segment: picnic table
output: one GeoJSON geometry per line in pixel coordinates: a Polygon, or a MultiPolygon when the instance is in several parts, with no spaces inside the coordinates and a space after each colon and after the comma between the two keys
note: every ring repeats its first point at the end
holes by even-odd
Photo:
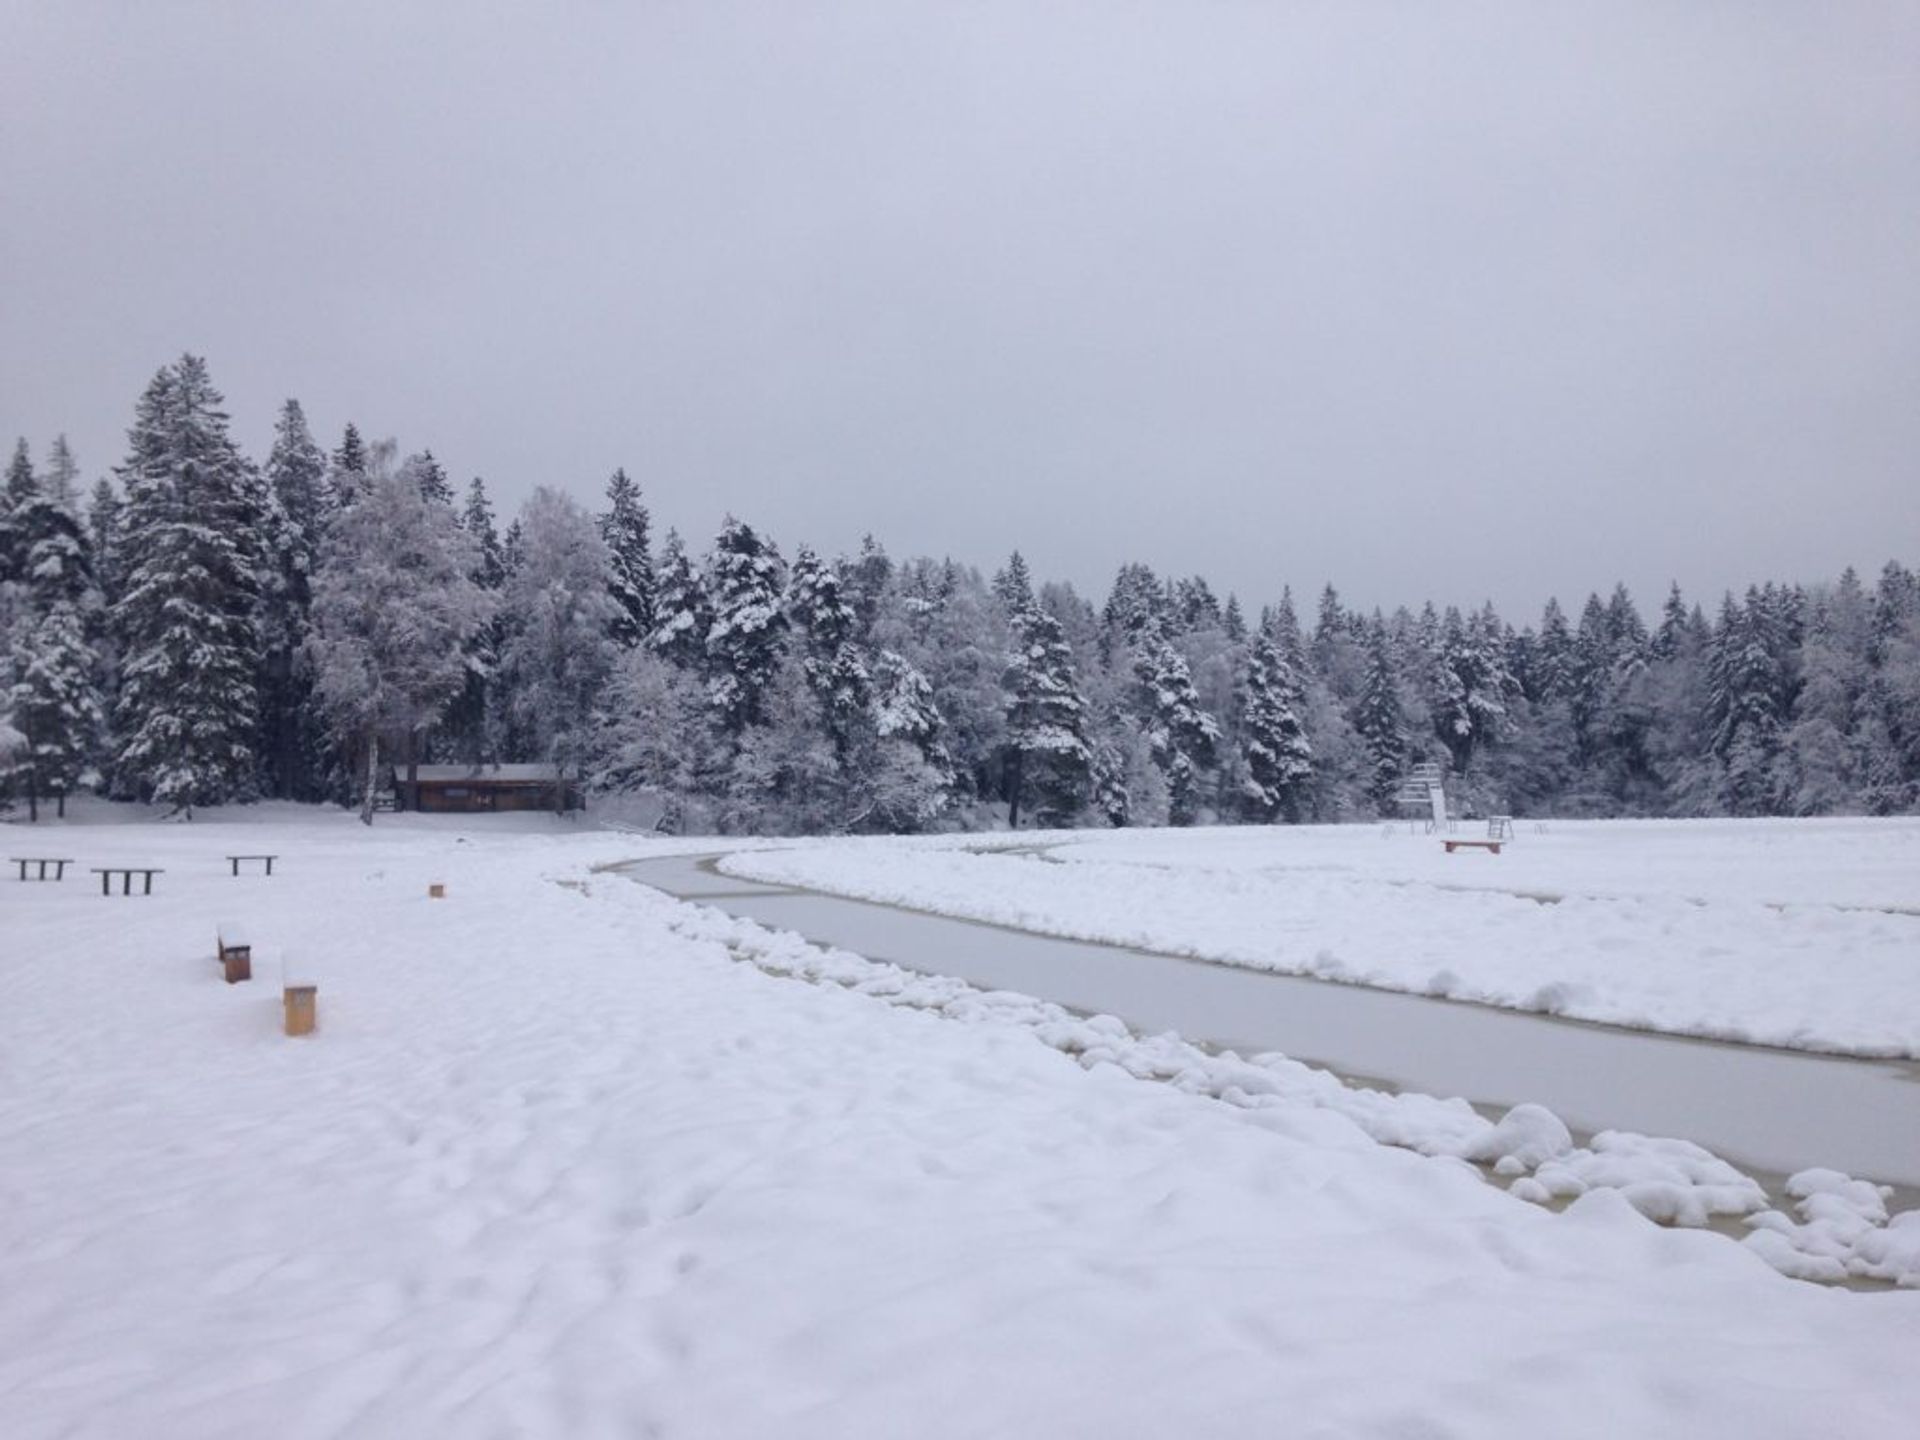
{"type": "Polygon", "coordinates": [[[45,857],[9,857],[9,862],[18,865],[18,880],[24,882],[28,879],[27,867],[34,864],[37,868],[34,880],[45,881],[49,878],[47,874],[47,866],[55,867],[52,879],[57,882],[63,880],[65,866],[76,863],[73,859],[45,857]]]}
{"type": "Polygon", "coordinates": [[[112,876],[118,875],[123,878],[122,895],[130,895],[133,875],[140,874],[143,878],[142,895],[150,895],[153,875],[165,872],[159,868],[135,867],[91,867],[92,873],[101,874],[102,895],[109,895],[112,876]]]}
{"type": "Polygon", "coordinates": [[[240,872],[241,861],[259,861],[264,863],[264,874],[270,877],[273,872],[273,864],[277,856],[269,854],[255,854],[253,855],[230,855],[226,857],[230,863],[232,876],[237,877],[240,872]]]}

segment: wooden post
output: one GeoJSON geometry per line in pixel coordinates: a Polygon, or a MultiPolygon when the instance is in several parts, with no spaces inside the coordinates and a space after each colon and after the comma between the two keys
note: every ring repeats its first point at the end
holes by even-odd
{"type": "Polygon", "coordinates": [[[316,1024],[317,998],[317,985],[286,985],[283,990],[285,1017],[284,1029],[287,1036],[305,1035],[312,1032],[316,1024]]]}
{"type": "Polygon", "coordinates": [[[221,956],[224,976],[227,983],[232,984],[251,980],[250,945],[222,946],[221,956]]]}
{"type": "Polygon", "coordinates": [[[434,882],[429,884],[429,897],[435,899],[445,898],[445,884],[438,882],[434,882]]]}

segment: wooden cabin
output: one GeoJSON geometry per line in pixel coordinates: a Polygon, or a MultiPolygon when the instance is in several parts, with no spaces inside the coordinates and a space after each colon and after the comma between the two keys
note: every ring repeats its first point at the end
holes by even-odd
{"type": "Polygon", "coordinates": [[[503,811],[571,810],[585,807],[579,780],[563,776],[556,765],[541,763],[479,765],[417,765],[411,783],[404,768],[395,767],[393,791],[400,809],[439,813],[485,813],[503,811]]]}

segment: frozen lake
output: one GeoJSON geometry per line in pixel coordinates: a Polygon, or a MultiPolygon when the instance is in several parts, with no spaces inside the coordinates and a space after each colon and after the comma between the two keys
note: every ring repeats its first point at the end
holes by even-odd
{"type": "Polygon", "coordinates": [[[1079,1011],[1110,1013],[1147,1032],[1173,1030],[1190,1040],[1250,1053],[1273,1049],[1354,1077],[1500,1108],[1527,1100],[1545,1104],[1578,1130],[1624,1129],[1690,1139],[1739,1164],[1784,1173],[1819,1164],[1902,1186],[1920,1186],[1920,1067],[1674,1037],[1226,966],[1123,947],[1070,940],[714,874],[710,859],[674,857],[628,864],[623,873],[663,891],[878,960],[1044,998],[1079,1011]]]}

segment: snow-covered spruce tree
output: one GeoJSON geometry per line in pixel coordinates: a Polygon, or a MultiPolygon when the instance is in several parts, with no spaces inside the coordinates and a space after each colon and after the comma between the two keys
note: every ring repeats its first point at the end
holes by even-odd
{"type": "Polygon", "coordinates": [[[10,467],[7,491],[20,579],[27,589],[31,606],[41,615],[62,602],[83,611],[96,608],[98,600],[89,534],[75,504],[72,485],[73,461],[62,440],[56,452],[56,466],[44,481],[36,480],[31,467],[10,467]]]}
{"type": "Polygon", "coordinates": [[[803,655],[803,671],[820,704],[823,723],[837,756],[845,761],[871,727],[872,681],[855,641],[859,618],[845,599],[839,572],[822,562],[810,548],[801,545],[788,577],[784,603],[803,655]]]}
{"type": "Polygon", "coordinates": [[[78,513],[81,501],[80,491],[81,479],[79,466],[64,433],[56,436],[48,450],[44,490],[57,503],[78,513]]]}
{"type": "Polygon", "coordinates": [[[120,499],[111,481],[102,476],[92,491],[87,517],[89,543],[96,583],[100,591],[103,605],[110,608],[118,599],[121,590],[118,554],[122,524],[120,499]]]}
{"type": "MultiPolygon", "coordinates": [[[[903,656],[883,649],[873,662],[870,709],[835,732],[822,692],[810,677],[823,726],[828,729],[844,790],[834,828],[860,832],[911,833],[927,829],[951,806],[954,790],[952,761],[941,738],[944,726],[926,678],[903,656]]],[[[851,644],[840,647],[851,654],[851,644]]]]}
{"type": "Polygon", "coordinates": [[[989,798],[996,792],[1006,719],[1002,677],[1012,644],[1003,611],[993,603],[979,573],[950,561],[913,561],[901,567],[898,584],[888,589],[875,622],[875,640],[900,654],[926,677],[945,726],[944,742],[952,758],[956,800],[989,798]]]}
{"type": "MultiPolygon", "coordinates": [[[[480,764],[489,752],[490,711],[494,704],[495,679],[506,620],[496,602],[494,617],[471,636],[464,647],[465,672],[459,695],[449,704],[431,746],[437,756],[470,764],[480,764]]],[[[503,549],[482,478],[471,479],[460,523],[472,544],[476,562],[468,578],[497,602],[506,581],[503,549]]]]}
{"type": "Polygon", "coordinates": [[[1202,705],[1185,658],[1158,630],[1149,629],[1135,648],[1133,665],[1139,714],[1155,760],[1166,780],[1169,800],[1168,824],[1179,826],[1193,824],[1199,815],[1205,772],[1212,767],[1220,734],[1218,722],[1202,705]]]}
{"type": "Polygon", "coordinates": [[[539,755],[567,774],[583,777],[592,746],[593,714],[617,649],[609,634],[619,608],[606,588],[607,554],[592,517],[568,496],[544,486],[537,489],[522,510],[523,561],[506,581],[504,612],[509,621],[501,656],[501,668],[517,723],[539,755]]]}
{"type": "Polygon", "coordinates": [[[1146,630],[1161,620],[1164,604],[1160,582],[1149,567],[1139,562],[1128,562],[1120,567],[1102,611],[1102,656],[1110,664],[1116,651],[1134,644],[1146,630]]]}
{"type": "Polygon", "coordinates": [[[1470,619],[1449,606],[1442,626],[1439,651],[1430,668],[1429,702],[1435,733],[1450,752],[1453,768],[1464,773],[1478,747],[1496,742],[1505,734],[1508,723],[1507,700],[1516,687],[1506,667],[1504,638],[1490,606],[1470,619]]]}
{"type": "Polygon", "coordinates": [[[846,598],[855,616],[854,640],[863,646],[874,644],[874,632],[880,609],[893,579],[894,565],[887,553],[871,533],[862,537],[859,555],[851,561],[843,559],[837,564],[846,598]]]}
{"type": "Polygon", "coordinates": [[[416,485],[424,499],[430,503],[453,507],[455,499],[454,491],[443,467],[429,449],[407,456],[401,467],[402,474],[416,485]]]}
{"type": "Polygon", "coordinates": [[[18,439],[7,468],[4,481],[0,483],[0,584],[22,581],[25,575],[25,546],[19,527],[19,512],[38,494],[38,486],[27,441],[23,437],[18,439]]]}
{"type": "Polygon", "coordinates": [[[1367,766],[1366,793],[1380,811],[1386,811],[1404,776],[1407,739],[1403,723],[1398,678],[1384,622],[1377,611],[1368,628],[1365,670],[1362,687],[1350,718],[1365,749],[1367,766]]]}
{"type": "Polygon", "coordinates": [[[115,787],[120,794],[180,809],[252,797],[255,784],[259,655],[254,616],[260,591],[259,486],[228,433],[227,417],[203,359],[188,354],[156,375],[137,406],[127,462],[118,470],[126,493],[119,561],[125,590],[109,616],[121,673],[115,712],[115,787]]]}
{"type": "Polygon", "coordinates": [[[355,502],[367,479],[370,461],[369,453],[356,427],[349,422],[344,430],[341,442],[330,457],[328,479],[332,509],[342,509],[355,502]]]}
{"type": "Polygon", "coordinates": [[[10,769],[15,791],[27,795],[31,819],[37,820],[39,799],[53,798],[64,817],[66,797],[78,788],[96,752],[104,716],[94,677],[94,659],[77,606],[60,599],[38,617],[26,617],[15,628],[19,638],[12,664],[11,723],[22,737],[10,769]]]}
{"type": "Polygon", "coordinates": [[[1017,828],[1025,795],[1032,794],[1034,817],[1043,825],[1065,825],[1087,800],[1093,759],[1086,733],[1086,716],[1073,669],[1071,654],[1057,619],[1033,603],[1023,564],[1017,552],[997,588],[1011,606],[1010,622],[1016,647],[1005,670],[1005,783],[1010,828],[1017,828]]]}
{"type": "Polygon", "coordinates": [[[1029,569],[1021,553],[1016,550],[1011,554],[1007,563],[993,578],[991,589],[993,597],[1009,615],[1016,615],[1032,607],[1036,603],[1029,569]]]}
{"type": "Polygon", "coordinates": [[[1726,594],[1707,659],[1707,717],[1711,749],[1720,766],[1720,802],[1724,813],[1741,816],[1769,814],[1774,809],[1773,768],[1780,741],[1779,673],[1761,624],[1752,612],[1757,593],[1749,591],[1749,605],[1744,608],[1726,594]]]}
{"type": "Polygon", "coordinates": [[[1789,813],[1808,815],[1863,809],[1868,769],[1875,738],[1863,726],[1863,705],[1872,677],[1872,617],[1870,603],[1855,571],[1849,566],[1837,585],[1814,590],[1799,658],[1800,685],[1794,699],[1780,757],[1777,791],[1789,813]]]}
{"type": "Polygon", "coordinates": [[[735,736],[764,719],[763,698],[783,653],[787,623],[781,600],[783,569],[777,549],[746,524],[728,515],[708,560],[704,585],[713,616],[706,637],[709,700],[723,730],[735,736]]]}
{"type": "Polygon", "coordinates": [[[1300,819],[1312,776],[1312,754],[1303,722],[1304,691],[1297,675],[1271,640],[1262,635],[1254,640],[1247,664],[1241,728],[1245,763],[1244,794],[1248,816],[1264,824],[1283,818],[1294,823],[1300,819]]]}
{"type": "Polygon", "coordinates": [[[299,401],[284,401],[264,471],[271,497],[264,534],[268,562],[264,570],[259,617],[261,648],[262,767],[268,792],[284,798],[315,801],[325,793],[324,727],[313,700],[311,675],[303,656],[310,625],[313,574],[330,504],[326,457],[312,437],[299,401]]]}
{"type": "Polygon", "coordinates": [[[641,644],[655,629],[655,584],[650,545],[650,515],[640,500],[639,488],[622,469],[616,469],[607,486],[609,509],[598,518],[599,530],[608,558],[607,587],[617,609],[611,636],[621,647],[630,649],[641,644]]]}
{"type": "Polygon", "coordinates": [[[467,671],[467,646],[491,619],[495,599],[471,579],[479,564],[478,550],[450,507],[426,502],[416,485],[393,472],[389,452],[373,456],[351,504],[334,515],[321,549],[313,586],[312,629],[307,648],[317,697],[332,725],[338,749],[365,764],[361,819],[370,824],[381,775],[381,744],[412,741],[459,694],[467,671]]]}
{"type": "Polygon", "coordinates": [[[670,662],[697,674],[705,669],[707,635],[713,619],[707,595],[677,531],[668,530],[658,571],[655,604],[655,626],[647,644],[670,662]]]}

